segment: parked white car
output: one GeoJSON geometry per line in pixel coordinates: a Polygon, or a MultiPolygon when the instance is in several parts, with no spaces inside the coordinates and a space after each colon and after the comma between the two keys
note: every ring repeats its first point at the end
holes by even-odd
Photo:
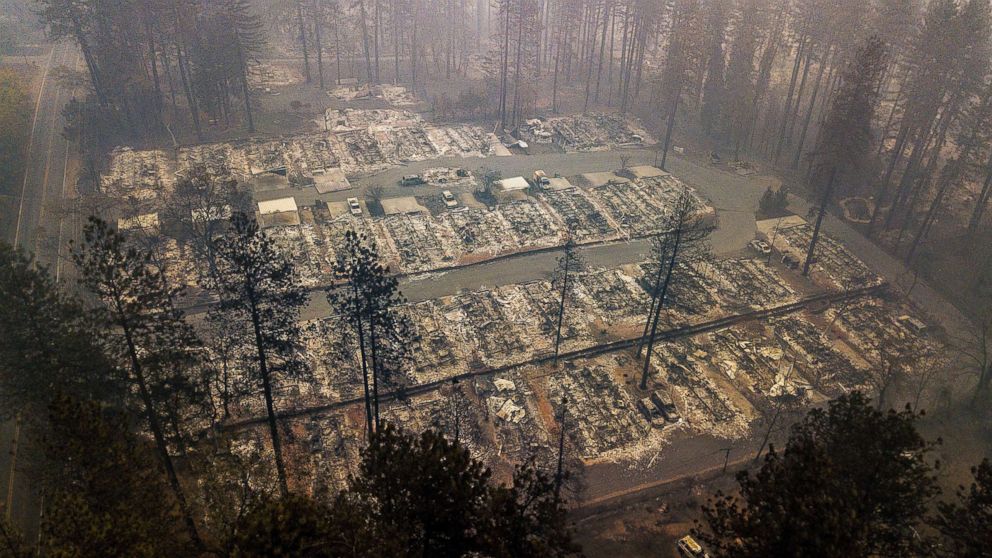
{"type": "Polygon", "coordinates": [[[749,244],[750,248],[756,252],[762,255],[767,255],[771,254],[772,250],[771,246],[767,242],[757,239],[753,239],[749,244]]]}

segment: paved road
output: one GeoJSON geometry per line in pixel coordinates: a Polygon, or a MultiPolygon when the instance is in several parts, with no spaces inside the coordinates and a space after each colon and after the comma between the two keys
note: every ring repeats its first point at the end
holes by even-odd
{"type": "MultiPolygon", "coordinates": [[[[429,186],[401,187],[397,185],[401,176],[436,166],[464,166],[473,170],[486,167],[501,171],[504,176],[531,175],[536,168],[568,176],[619,168],[620,155],[629,156],[631,165],[653,164],[655,153],[645,148],[610,152],[528,155],[489,158],[482,160],[450,158],[390,169],[374,175],[354,180],[355,190],[319,195],[312,187],[301,190],[277,190],[257,193],[260,200],[293,195],[301,205],[313,203],[316,199],[336,201],[351,196],[360,195],[371,185],[387,184],[385,197],[437,194],[438,188],[429,186]]],[[[765,186],[762,181],[747,178],[681,158],[671,160],[669,170],[700,192],[716,209],[719,225],[710,239],[716,256],[727,256],[743,251],[756,232],[754,215],[765,186]]],[[[404,278],[401,282],[402,293],[412,302],[453,294],[457,292],[544,279],[553,271],[558,255],[554,252],[540,252],[441,273],[404,278]]],[[[642,261],[649,255],[650,243],[646,239],[583,247],[581,253],[589,265],[605,267],[642,261]]],[[[308,319],[326,316],[329,310],[324,297],[317,294],[302,315],[308,319]]],[[[472,186],[462,186],[463,191],[472,186]]]]}
{"type": "MultiPolygon", "coordinates": [[[[0,207],[0,233],[5,241],[18,245],[35,254],[40,263],[50,267],[57,276],[62,275],[65,243],[69,225],[63,223],[63,200],[68,195],[70,146],[63,136],[64,120],[61,112],[64,105],[72,98],[73,92],[64,88],[54,79],[52,70],[61,66],[76,67],[79,62],[79,54],[75,48],[66,43],[54,46],[43,70],[44,75],[35,105],[28,156],[28,164],[23,182],[16,191],[0,193],[4,200],[0,207]]],[[[0,504],[9,505],[15,524],[22,526],[30,538],[36,526],[39,509],[38,495],[32,491],[30,481],[24,475],[20,467],[23,463],[23,453],[18,456],[18,467],[11,468],[15,425],[9,422],[0,426],[0,504]],[[9,491],[12,478],[13,490],[9,491]]],[[[25,438],[20,435],[19,440],[23,450],[25,438]]]]}
{"type": "Polygon", "coordinates": [[[28,167],[20,191],[12,194],[11,215],[4,215],[4,238],[34,253],[40,262],[55,268],[63,251],[59,249],[65,233],[62,223],[62,200],[67,194],[70,145],[63,136],[64,122],[61,109],[72,97],[74,92],[63,87],[54,79],[51,70],[62,66],[75,67],[79,61],[79,53],[68,44],[62,43],[53,48],[37,100],[28,155],[28,167]]]}

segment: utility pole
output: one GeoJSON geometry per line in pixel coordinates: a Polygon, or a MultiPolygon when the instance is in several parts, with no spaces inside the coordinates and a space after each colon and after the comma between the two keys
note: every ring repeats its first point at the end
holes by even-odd
{"type": "Polygon", "coordinates": [[[720,450],[725,452],[725,460],[722,471],[722,475],[726,473],[729,461],[729,457],[730,453],[733,448],[729,447],[727,448],[722,448],[724,449],[720,450]]]}
{"type": "Polygon", "coordinates": [[[563,396],[561,402],[561,412],[559,420],[560,431],[559,434],[559,442],[557,468],[555,478],[555,486],[554,493],[556,501],[560,501],[560,493],[564,472],[564,448],[566,411],[567,397],[563,396]]]}
{"type": "Polygon", "coordinates": [[[772,418],[766,431],[760,447],[759,448],[756,454],[753,462],[758,463],[760,457],[764,449],[767,444],[771,432],[774,426],[777,421],[781,411],[781,404],[776,406],[775,413],[772,418]]]}

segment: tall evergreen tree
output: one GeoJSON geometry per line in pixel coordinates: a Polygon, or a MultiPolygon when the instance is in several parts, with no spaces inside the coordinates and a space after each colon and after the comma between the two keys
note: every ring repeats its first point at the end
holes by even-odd
{"type": "Polygon", "coordinates": [[[246,208],[249,204],[248,196],[234,179],[221,173],[213,174],[205,166],[195,166],[179,177],[162,209],[162,214],[171,224],[169,233],[180,243],[189,247],[198,265],[196,269],[200,274],[200,284],[207,286],[215,279],[218,266],[217,262],[216,243],[223,235],[234,212],[246,208]]]}
{"type": "Polygon", "coordinates": [[[707,5],[705,18],[706,42],[706,61],[705,79],[700,116],[702,126],[705,133],[712,136],[716,134],[721,115],[725,92],[725,57],[724,46],[727,24],[726,3],[722,0],[715,0],[707,5]]]}
{"type": "Polygon", "coordinates": [[[754,66],[757,50],[761,40],[761,31],[765,15],[760,0],[742,0],[735,20],[733,37],[731,41],[725,80],[726,102],[723,104],[729,138],[733,145],[735,160],[739,158],[740,151],[749,133],[748,126],[752,119],[755,83],[754,66]]]}
{"type": "Polygon", "coordinates": [[[580,548],[573,542],[563,502],[554,495],[554,480],[539,470],[531,459],[516,469],[511,485],[495,485],[490,472],[463,447],[433,430],[410,436],[385,423],[373,436],[347,489],[329,501],[299,495],[263,501],[246,515],[229,545],[233,556],[250,557],[279,556],[373,557],[394,555],[413,556],[492,556],[498,558],[561,558],[578,555],[580,548]]]}
{"type": "Polygon", "coordinates": [[[102,323],[98,333],[107,353],[115,358],[114,364],[127,372],[125,377],[137,394],[138,408],[153,436],[158,456],[179,506],[191,539],[200,545],[200,538],[168,445],[169,426],[175,436],[174,442],[182,443],[182,428],[176,419],[182,411],[173,405],[182,400],[185,407],[200,406],[202,393],[195,389],[198,384],[185,377],[199,348],[199,341],[173,302],[178,290],[166,284],[164,277],[151,262],[151,254],[128,245],[124,237],[110,228],[104,221],[91,217],[84,229],[84,244],[73,249],[72,257],[79,271],[80,282],[104,304],[98,315],[102,323]]]}
{"type": "Polygon", "coordinates": [[[782,453],[771,447],[760,470],[755,475],[745,470],[738,474],[739,495],[718,494],[703,508],[704,520],[694,531],[719,555],[743,558],[777,556],[835,557],[840,556],[911,556],[922,550],[916,529],[923,520],[931,500],[939,491],[934,473],[926,458],[932,447],[916,430],[917,415],[909,411],[879,411],[858,391],[831,402],[827,409],[814,409],[794,428],[782,453]]]}
{"type": "Polygon", "coordinates": [[[365,396],[367,431],[370,437],[380,425],[379,392],[382,383],[390,382],[400,372],[408,357],[407,352],[412,333],[412,327],[408,318],[398,309],[405,301],[398,289],[398,280],[389,274],[389,268],[383,265],[374,242],[363,235],[348,230],[335,266],[335,278],[342,283],[327,290],[327,299],[347,328],[352,331],[357,342],[365,396]]]}
{"type": "Polygon", "coordinates": [[[562,247],[562,254],[558,259],[552,278],[552,289],[560,291],[559,304],[555,328],[554,351],[554,364],[557,365],[562,337],[562,331],[567,311],[566,305],[574,295],[576,279],[573,274],[581,272],[584,267],[584,263],[577,251],[577,245],[570,230],[568,237],[562,247]]]}
{"type": "Polygon", "coordinates": [[[971,468],[974,480],[968,489],[963,486],[958,488],[956,501],[938,503],[938,514],[934,522],[943,537],[940,554],[944,556],[960,558],[980,558],[987,557],[992,546],[992,463],[987,457],[976,467],[971,468]]]}
{"type": "Polygon", "coordinates": [[[661,96],[666,106],[667,124],[662,149],[661,169],[665,169],[667,157],[679,105],[688,86],[692,81],[690,73],[698,58],[698,42],[700,6],[698,0],[679,0],[674,3],[664,69],[661,82],[662,86],[661,96]]]}
{"type": "Polygon", "coordinates": [[[27,411],[26,416],[43,416],[56,392],[72,395],[80,399],[93,399],[110,403],[119,401],[126,389],[117,374],[107,372],[112,368],[92,335],[96,325],[92,313],[86,311],[82,302],[64,292],[47,270],[22,251],[0,242],[0,328],[0,385],[0,418],[9,419],[15,413],[27,411]]]}
{"type": "Polygon", "coordinates": [[[232,217],[230,230],[217,242],[218,274],[214,287],[220,298],[213,319],[228,320],[241,324],[250,331],[250,347],[255,356],[255,366],[247,371],[261,389],[265,404],[270,435],[281,493],[285,496],[289,491],[273,391],[277,379],[311,379],[311,372],[299,354],[302,331],[299,321],[300,310],[308,299],[307,293],[300,283],[293,265],[277,248],[272,240],[262,231],[254,218],[237,211],[232,217]]]}
{"type": "Polygon", "coordinates": [[[703,221],[697,212],[700,205],[688,188],[683,188],[670,211],[665,217],[653,245],[653,256],[655,268],[651,291],[652,298],[643,334],[638,345],[638,357],[645,350],[641,379],[639,385],[642,390],[647,388],[652,353],[662,315],[662,311],[673,283],[677,281],[676,272],[679,266],[701,257],[708,252],[707,238],[712,231],[711,226],[703,221]]]}
{"type": "Polygon", "coordinates": [[[47,495],[45,520],[42,526],[43,556],[186,556],[197,554],[184,529],[181,511],[164,470],[144,438],[129,431],[127,417],[92,402],[82,402],[66,397],[55,397],[48,412],[50,427],[45,444],[45,456],[53,468],[46,479],[47,495]]]}
{"type": "Polygon", "coordinates": [[[877,82],[884,66],[885,48],[880,39],[872,36],[858,51],[853,60],[842,70],[840,87],[835,95],[824,125],[815,164],[817,171],[816,184],[820,198],[817,216],[802,273],[807,276],[812,261],[822,221],[834,193],[837,178],[847,182],[855,180],[869,150],[871,139],[871,127],[877,92],[877,82]]]}

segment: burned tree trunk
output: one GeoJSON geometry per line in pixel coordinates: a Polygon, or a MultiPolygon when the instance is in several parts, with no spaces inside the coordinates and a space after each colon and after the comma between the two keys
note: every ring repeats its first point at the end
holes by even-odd
{"type": "Polygon", "coordinates": [[[305,80],[308,85],[311,81],[311,77],[308,48],[306,37],[306,28],[304,24],[304,20],[302,10],[302,0],[297,0],[296,5],[297,22],[301,47],[304,60],[304,70],[305,80]]]}

